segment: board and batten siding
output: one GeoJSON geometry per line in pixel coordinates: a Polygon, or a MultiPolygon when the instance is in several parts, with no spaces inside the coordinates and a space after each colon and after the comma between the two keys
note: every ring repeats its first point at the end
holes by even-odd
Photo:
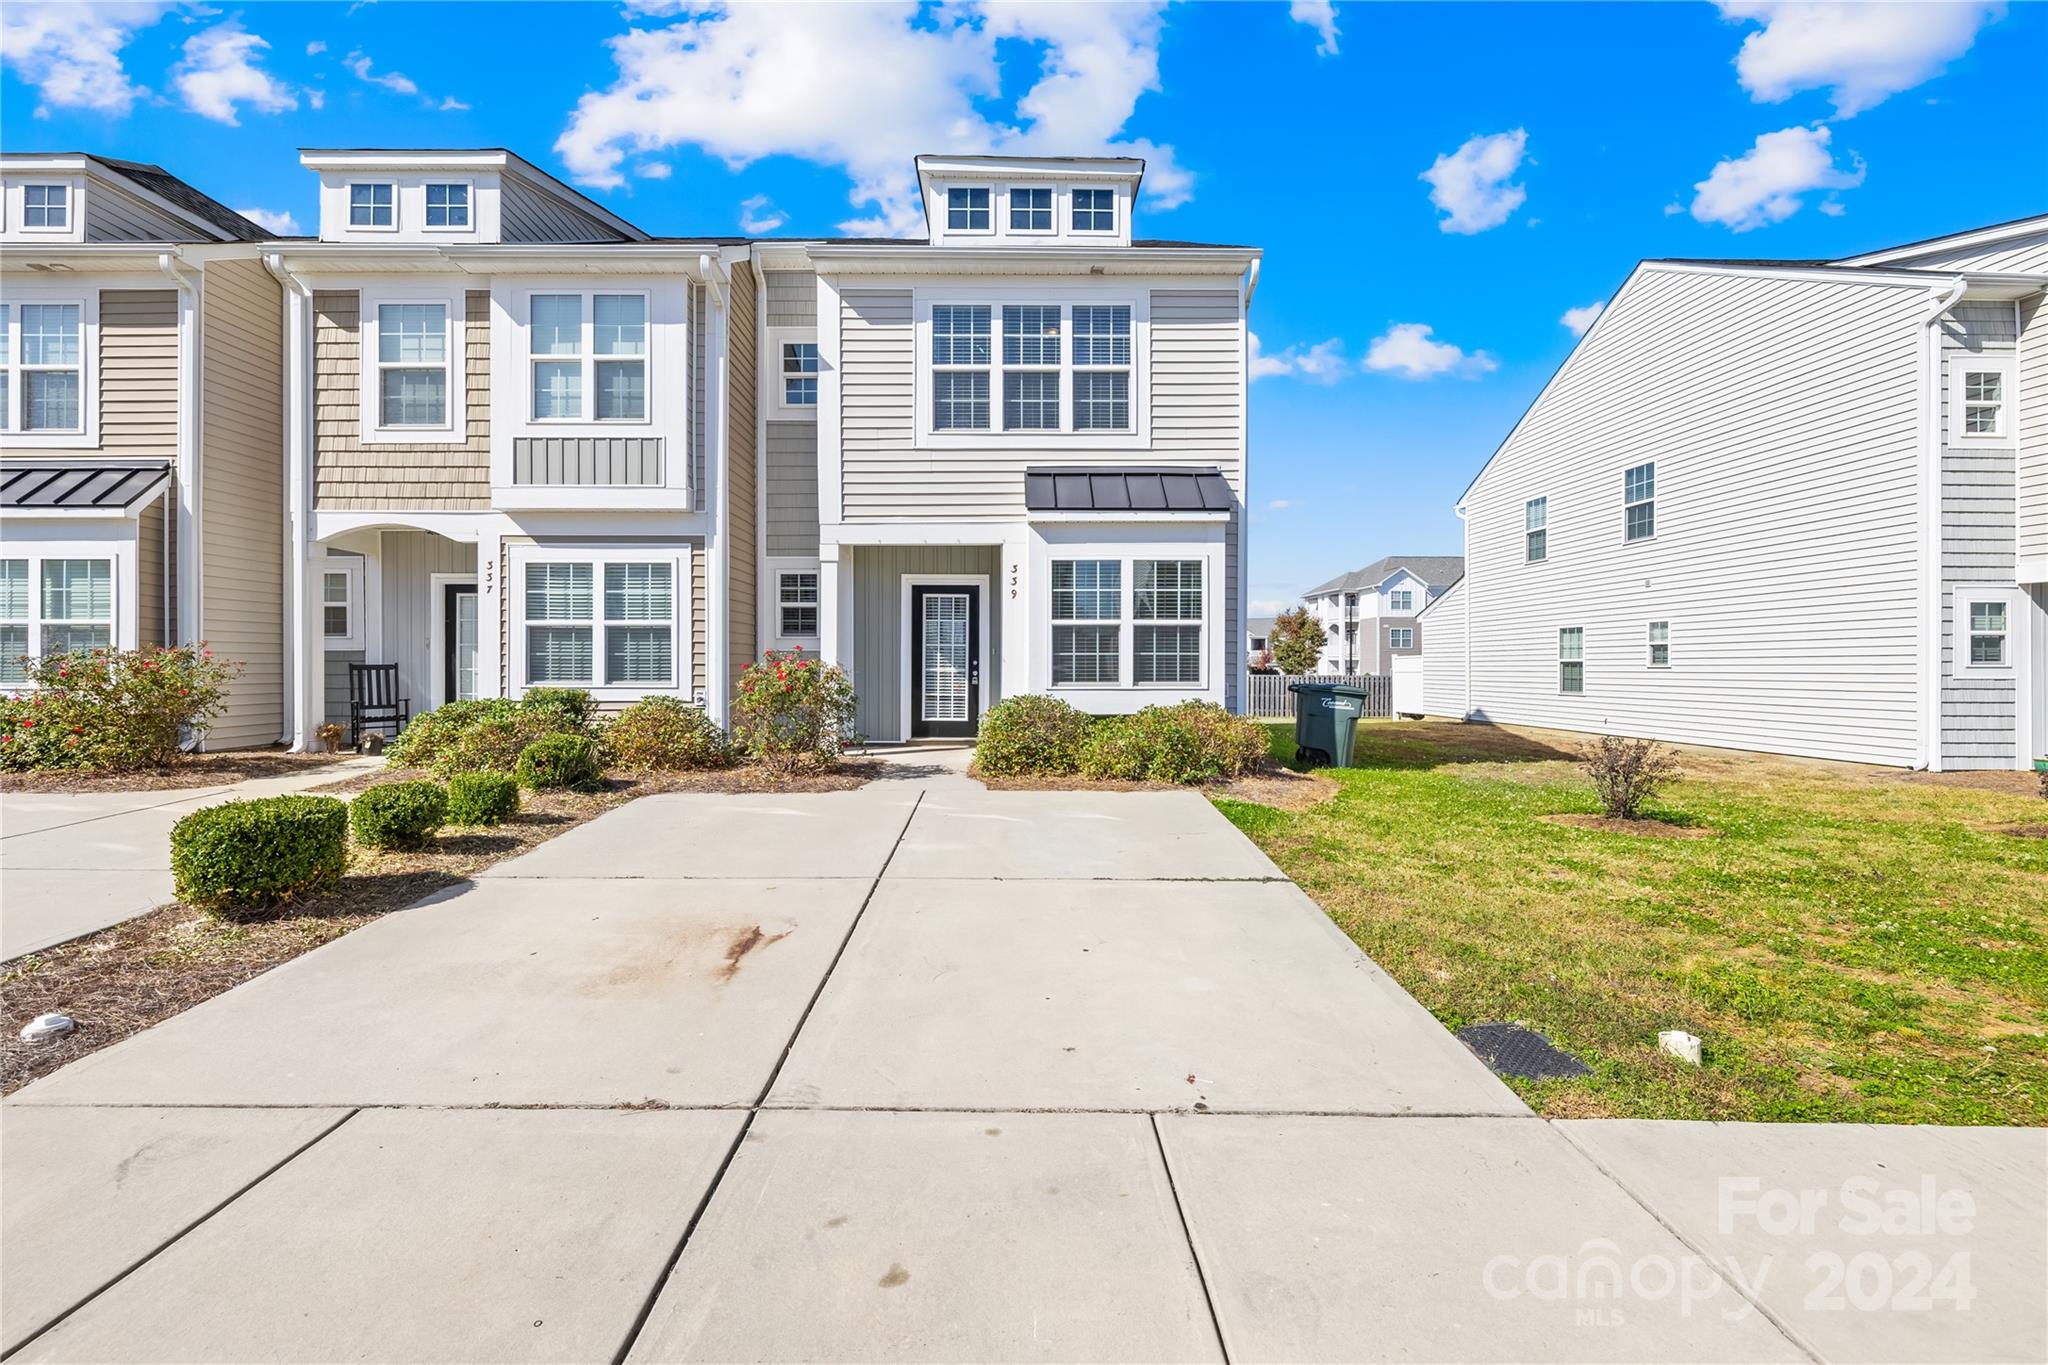
{"type": "Polygon", "coordinates": [[[728,449],[723,482],[728,511],[726,533],[727,664],[725,686],[731,690],[754,658],[759,607],[757,556],[758,484],[756,440],[759,362],[753,267],[745,261],[733,265],[728,326],[728,449]]]}
{"type": "Polygon", "coordinates": [[[363,444],[360,440],[361,305],[358,291],[321,291],[313,295],[316,320],[314,386],[316,430],[314,460],[316,506],[323,510],[487,510],[490,505],[490,423],[489,290],[467,290],[465,301],[466,441],[461,443],[363,444]]]}
{"type": "Polygon", "coordinates": [[[1474,718],[1910,766],[1921,759],[1920,386],[1925,290],[1790,277],[1644,267],[1626,286],[1465,496],[1472,703],[1474,718]],[[1656,463],[1656,537],[1623,543],[1623,470],[1651,459],[1656,463]],[[1584,629],[1584,693],[1566,696],[1558,690],[1558,630],[1584,629]],[[1524,563],[1524,502],[1547,497],[1548,559],[1524,563]],[[1647,626],[1654,619],[1669,622],[1671,666],[1647,666],[1647,626]]]}
{"type": "Polygon", "coordinates": [[[256,258],[217,259],[205,268],[200,327],[200,478],[199,485],[201,628],[212,650],[242,663],[241,673],[227,687],[227,705],[205,737],[208,749],[269,745],[284,734],[284,593],[281,570],[285,541],[283,514],[285,468],[282,298],[279,284],[256,258]]]}
{"type": "Polygon", "coordinates": [[[407,698],[415,716],[433,708],[439,701],[433,694],[433,639],[436,618],[444,609],[432,581],[433,574],[477,575],[477,546],[417,530],[384,530],[379,537],[379,564],[382,649],[377,661],[398,664],[400,693],[407,698]]]}
{"type": "Polygon", "coordinates": [[[816,421],[779,421],[767,423],[764,468],[765,521],[766,533],[765,554],[770,557],[817,557],[820,544],[816,421]]]}
{"type": "Polygon", "coordinates": [[[851,603],[851,631],[843,646],[840,662],[855,680],[858,690],[857,728],[868,741],[889,743],[903,741],[901,709],[905,685],[905,629],[902,582],[906,575],[939,574],[986,575],[989,586],[980,608],[987,614],[988,657],[981,660],[982,676],[988,681],[990,705],[1001,699],[1002,600],[996,590],[1002,581],[1000,547],[991,546],[842,546],[842,588],[851,603]]]}
{"type": "Polygon", "coordinates": [[[2019,561],[2048,561],[2048,296],[2038,292],[2019,302],[2020,340],[2018,351],[2018,397],[2017,428],[2019,440],[2016,468],[2016,529],[2019,561]]]}
{"type": "Polygon", "coordinates": [[[1438,596],[1418,618],[1419,646],[1423,662],[1421,698],[1424,715],[1463,719],[1466,702],[1465,660],[1466,642],[1466,599],[1461,581],[1438,596]]]}
{"type": "MultiPolygon", "coordinates": [[[[1966,301],[1955,305],[1939,326],[1943,368],[1938,392],[1944,441],[1941,457],[1941,578],[1944,585],[1976,583],[2009,587],[2015,582],[2015,448],[1954,445],[1952,439],[1961,418],[1949,404],[1952,375],[1975,357],[2012,357],[2019,337],[2015,303],[1966,301]]],[[[1959,667],[1955,596],[1944,590],[1941,606],[1941,745],[1945,769],[2012,768],[2017,751],[2017,692],[2013,676],[1973,674],[1959,667]]]]}

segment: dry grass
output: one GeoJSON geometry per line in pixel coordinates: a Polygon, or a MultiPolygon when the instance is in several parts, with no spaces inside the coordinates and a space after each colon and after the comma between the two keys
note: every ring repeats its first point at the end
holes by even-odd
{"type": "Polygon", "coordinates": [[[290,753],[280,749],[227,751],[187,755],[167,767],[124,772],[45,771],[0,773],[0,792],[43,793],[116,792],[174,790],[215,786],[247,780],[307,775],[353,758],[354,754],[290,753]]]}

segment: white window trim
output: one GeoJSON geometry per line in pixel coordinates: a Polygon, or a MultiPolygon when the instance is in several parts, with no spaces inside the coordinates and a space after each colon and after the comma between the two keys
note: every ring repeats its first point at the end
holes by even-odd
{"type": "Polygon", "coordinates": [[[530,687],[582,687],[600,701],[631,701],[647,695],[677,695],[691,699],[695,666],[692,637],[692,546],[513,546],[510,577],[504,589],[514,595],[509,602],[512,696],[521,698],[530,687]],[[604,658],[604,565],[612,563],[665,563],[673,564],[672,674],[666,684],[608,684],[601,681],[604,658]],[[564,681],[534,682],[528,678],[527,621],[525,607],[525,567],[535,563],[587,563],[593,565],[592,670],[598,676],[588,683],[564,681]]]}
{"type": "MultiPolygon", "coordinates": [[[[474,232],[477,213],[475,184],[473,180],[448,178],[424,180],[421,185],[421,232],[440,233],[466,234],[474,232]],[[465,222],[459,225],[434,225],[429,220],[428,193],[434,186],[462,186],[465,190],[465,222]]],[[[397,215],[394,205],[394,224],[397,215]]]]}
{"type": "Polygon", "coordinates": [[[771,420],[816,420],[819,408],[822,404],[827,376],[822,346],[817,327],[779,326],[765,329],[768,354],[768,415],[771,420]],[[818,345],[820,352],[820,369],[815,377],[819,380],[820,403],[811,405],[790,405],[784,402],[784,373],[782,369],[782,347],[785,343],[818,345]]]}
{"type": "Polygon", "coordinates": [[[2010,447],[2016,444],[2017,365],[2015,357],[2009,354],[1975,355],[1962,353],[1952,355],[1950,361],[1947,444],[1964,447],[2010,447]],[[2001,375],[2000,430],[1995,433],[1972,434],[1965,431],[1965,407],[1966,377],[1969,372],[1995,372],[2001,375]]]}
{"type": "MultiPolygon", "coordinates": [[[[900,631],[902,643],[899,691],[899,737],[908,744],[912,733],[914,699],[912,693],[914,634],[912,620],[913,588],[923,586],[974,586],[979,588],[976,653],[980,676],[977,691],[977,717],[986,716],[991,703],[991,692],[995,672],[989,651],[991,605],[990,578],[987,574],[903,574],[900,580],[900,631]]],[[[821,574],[821,600],[823,596],[823,580],[821,574]]]]}
{"type": "Polygon", "coordinates": [[[940,209],[944,217],[944,231],[946,236],[969,236],[986,237],[996,235],[998,215],[1004,208],[1004,196],[993,183],[978,184],[949,184],[940,188],[940,209]],[[984,190],[988,196],[989,227],[985,228],[956,228],[951,225],[951,193],[955,190],[965,191],[984,190]]]}
{"type": "Polygon", "coordinates": [[[1212,674],[1211,650],[1219,625],[1219,563],[1204,546],[1163,544],[1138,550],[1127,547],[1095,547],[1077,544],[1050,546],[1045,558],[1046,596],[1038,624],[1048,689],[1061,693],[1202,692],[1210,689],[1212,674]],[[1063,620],[1053,616],[1052,573],[1054,564],[1080,561],[1114,561],[1120,563],[1117,617],[1063,620]],[[1118,629],[1119,674],[1117,682],[1051,682],[1055,628],[1076,625],[1114,626],[1118,629]],[[1202,575],[1202,616],[1198,619],[1136,616],[1135,597],[1138,589],[1137,566],[1139,562],[1198,562],[1202,575]],[[1136,678],[1137,632],[1143,626],[1197,626],[1199,673],[1196,680],[1138,682],[1136,678]]]}
{"type": "Polygon", "coordinates": [[[1654,620],[1646,622],[1644,641],[1645,650],[1644,661],[1646,668],[1665,670],[1671,669],[1671,635],[1670,622],[1666,620],[1654,620]],[[1652,634],[1653,628],[1661,624],[1665,629],[1665,638],[1663,642],[1666,652],[1666,659],[1660,663],[1654,658],[1654,648],[1657,643],[1652,634]]]}
{"type": "Polygon", "coordinates": [[[1387,598],[1389,615],[1412,615],[1417,609],[1414,604],[1415,591],[1412,587],[1388,590],[1387,598]],[[1407,600],[1404,604],[1396,599],[1405,596],[1407,600]]]}
{"type": "Polygon", "coordinates": [[[73,288],[8,284],[0,287],[0,302],[9,312],[8,411],[0,416],[0,432],[4,432],[10,452],[50,449],[96,448],[99,444],[99,289],[90,289],[81,294],[73,288]],[[68,430],[22,430],[25,400],[19,306],[23,304],[76,305],[80,310],[80,427],[68,430]]]}
{"type": "MultiPolygon", "coordinates": [[[[993,443],[1122,450],[1148,448],[1151,427],[1149,369],[1150,331],[1150,288],[1124,288],[1115,292],[1049,285],[1043,288],[1005,285],[964,293],[955,288],[913,295],[915,357],[913,399],[916,409],[914,440],[916,448],[941,449],[986,448],[993,443]],[[1006,304],[1054,305],[1061,308],[1061,426],[1054,429],[1004,429],[1002,425],[1002,307],[1006,304]],[[932,309],[946,306],[985,306],[991,309],[990,428],[936,430],[933,419],[932,309]],[[1132,357],[1128,370],[1131,425],[1123,431],[1075,427],[1074,373],[1125,367],[1075,366],[1073,311],[1075,306],[1126,306],[1131,309],[1132,357]]],[[[981,367],[947,366],[942,368],[957,371],[981,367]]]]}
{"type": "Polygon", "coordinates": [[[654,319],[652,291],[642,288],[535,287],[521,291],[521,317],[517,333],[525,383],[525,426],[535,429],[589,427],[601,430],[652,426],[654,422],[654,319]],[[595,352],[595,300],[597,296],[639,297],[643,306],[644,349],[638,356],[622,355],[598,356],[595,352]],[[575,355],[539,355],[532,353],[532,303],[535,296],[575,296],[581,299],[579,350],[575,355]],[[596,369],[598,362],[635,361],[642,363],[645,398],[642,415],[637,418],[600,418],[596,416],[596,369]],[[581,411],[574,417],[539,418],[533,411],[533,370],[540,363],[562,363],[573,359],[580,362],[582,389],[581,411]]]}
{"type": "Polygon", "coordinates": [[[1071,235],[1079,237],[1112,238],[1120,236],[1128,209],[1124,189],[1121,185],[1108,186],[1089,184],[1076,184],[1067,187],[1067,193],[1063,195],[1066,231],[1071,235]],[[1075,196],[1079,191],[1099,191],[1106,190],[1111,194],[1112,210],[1112,225],[1109,229],[1093,228],[1082,229],[1074,224],[1075,196]]]}
{"type": "Polygon", "coordinates": [[[1066,196],[1062,187],[1046,183],[1019,183],[1005,186],[1003,194],[1003,223],[1005,235],[1024,237],[1053,237],[1059,235],[1061,215],[1065,208],[1066,196]],[[1014,225],[1011,200],[1020,190],[1045,191],[1049,194],[1049,226],[1045,228],[1021,228],[1014,225]]]}
{"type": "Polygon", "coordinates": [[[21,182],[20,217],[16,230],[25,234],[71,235],[80,217],[80,183],[74,180],[62,179],[34,179],[21,182]],[[62,188],[65,192],[65,219],[61,225],[29,225],[28,220],[27,191],[31,188],[62,188]]]}
{"type": "Polygon", "coordinates": [[[363,444],[463,445],[467,440],[467,342],[466,297],[463,290],[424,288],[413,290],[363,291],[360,296],[359,336],[360,439],[363,444]],[[380,308],[387,304],[439,304],[446,309],[447,341],[447,423],[440,425],[383,426],[380,396],[379,328],[380,308]]]}
{"type": "Polygon", "coordinates": [[[819,559],[812,558],[775,557],[765,561],[765,580],[768,585],[767,601],[763,604],[769,615],[767,637],[770,648],[782,650],[803,649],[812,653],[818,652],[826,606],[824,599],[824,577],[819,559]],[[782,628],[781,578],[784,574],[809,573],[818,577],[818,618],[820,631],[808,634],[784,634],[782,628]]]}
{"type": "Polygon", "coordinates": [[[1585,668],[1586,638],[1585,627],[1557,627],[1556,640],[1556,690],[1558,695],[1569,697],[1586,695],[1586,677],[1585,668]],[[1579,658],[1567,660],[1564,655],[1564,636],[1566,631],[1578,631],[1579,645],[1579,658]],[[1568,663],[1578,663],[1580,668],[1579,687],[1575,692],[1564,687],[1564,666],[1568,663]]]}
{"type": "Polygon", "coordinates": [[[1132,688],[1134,657],[1133,609],[1131,576],[1134,571],[1134,557],[1118,552],[1103,552],[1084,546],[1060,546],[1048,553],[1046,563],[1045,631],[1042,637],[1045,651],[1045,675],[1050,689],[1057,692],[1117,692],[1132,688]],[[1059,563],[1112,562],[1119,564],[1117,613],[1109,618],[1058,618],[1053,614],[1054,570],[1059,563]],[[1075,626],[1108,626],[1118,630],[1118,679],[1114,682],[1061,682],[1054,680],[1057,629],[1075,626]]]}
{"type": "Polygon", "coordinates": [[[345,230],[352,233],[371,232],[398,232],[400,220],[400,196],[398,183],[393,180],[365,179],[346,181],[343,192],[342,215],[345,230]],[[356,224],[353,219],[353,189],[358,186],[368,187],[382,185],[391,191],[391,222],[387,224],[356,224]]]}
{"type": "MultiPolygon", "coordinates": [[[[28,613],[25,619],[7,618],[4,623],[28,625],[28,657],[42,657],[42,566],[45,561],[73,559],[105,560],[110,562],[112,600],[110,604],[109,636],[111,648],[136,649],[140,632],[134,609],[138,598],[138,571],[137,550],[131,522],[125,536],[83,541],[10,541],[0,553],[0,559],[27,560],[28,613]]],[[[35,685],[26,681],[3,685],[10,690],[29,690],[35,685]]]]}
{"type": "Polygon", "coordinates": [[[1624,546],[1645,543],[1655,540],[1658,534],[1656,507],[1659,499],[1658,476],[1656,470],[1657,463],[1654,459],[1637,461],[1623,468],[1624,493],[1622,527],[1624,546]],[[1649,497],[1630,501],[1627,489],[1627,478],[1629,473],[1640,468],[1650,469],[1651,493],[1649,497]],[[1651,531],[1646,535],[1632,537],[1629,533],[1629,512],[1637,506],[1648,506],[1651,510],[1651,531]]]}
{"type": "Polygon", "coordinates": [[[323,648],[328,651],[356,651],[366,649],[365,608],[365,557],[357,555],[338,555],[325,557],[320,564],[321,617],[323,648]],[[326,576],[339,573],[347,577],[349,595],[348,602],[350,631],[342,636],[326,635],[324,617],[326,576]]]}
{"type": "Polygon", "coordinates": [[[2027,646],[2022,624],[2027,618],[2025,607],[2029,600],[2024,590],[1980,583],[1958,583],[1949,586],[1952,677],[2017,677],[2020,659],[2027,646]],[[1974,663],[1970,657],[1970,608],[1972,603],[2001,603],[2005,606],[2004,661],[1998,664],[1974,663]]]}
{"type": "Polygon", "coordinates": [[[1414,626],[1406,627],[1388,627],[1388,646],[1389,650],[1414,648],[1414,626]],[[1407,643],[1398,642],[1395,637],[1403,635],[1407,636],[1407,643]]]}
{"type": "Polygon", "coordinates": [[[1524,563],[1547,563],[1549,559],[1548,550],[1548,507],[1546,494],[1524,500],[1524,520],[1523,535],[1524,563]],[[1543,511],[1543,525],[1539,527],[1529,527],[1529,513],[1537,504],[1541,504],[1543,511]],[[1531,555],[1530,538],[1540,532],[1544,537],[1544,546],[1542,555],[1531,555]]]}

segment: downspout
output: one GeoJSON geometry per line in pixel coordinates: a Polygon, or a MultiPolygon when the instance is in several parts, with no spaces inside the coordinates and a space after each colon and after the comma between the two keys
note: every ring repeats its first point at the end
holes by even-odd
{"type": "Polygon", "coordinates": [[[286,367],[286,473],[283,510],[288,530],[283,577],[287,590],[284,616],[285,732],[281,739],[296,753],[309,749],[318,719],[309,715],[308,696],[314,668],[322,661],[314,655],[308,623],[310,540],[308,484],[311,444],[311,405],[308,399],[311,289],[285,266],[280,253],[263,254],[263,266],[282,284],[286,367]]]}
{"type": "Polygon", "coordinates": [[[1254,257],[1246,274],[1240,297],[1240,391],[1241,508],[1238,525],[1238,569],[1234,586],[1236,600],[1235,637],[1229,646],[1239,657],[1234,679],[1235,709],[1241,715],[1246,708],[1249,689],[1249,585],[1251,485],[1250,481],[1249,402],[1252,379],[1251,371],[1249,309],[1260,278],[1263,257],[1254,257]]]}
{"type": "Polygon", "coordinates": [[[177,248],[158,254],[158,269],[173,281],[179,293],[178,407],[175,498],[170,505],[176,524],[176,612],[170,613],[172,568],[166,563],[167,626],[175,618],[177,638],[165,643],[197,640],[203,623],[201,609],[201,529],[199,518],[202,474],[200,468],[200,408],[198,348],[201,342],[199,298],[201,285],[186,269],[181,252],[177,248]]]}
{"type": "Polygon", "coordinates": [[[1922,359],[1920,393],[1922,461],[1921,502],[1922,626],[1920,677],[1925,681],[1921,698],[1922,768],[1935,772],[1943,770],[1940,742],[1941,694],[1941,450],[1940,403],[1941,357],[1938,323],[1967,293],[1968,281],[1959,276],[1930,292],[1922,317],[1922,359]]]}
{"type": "MultiPolygon", "coordinates": [[[[755,374],[748,379],[755,391],[754,471],[755,637],[750,646],[750,658],[758,660],[765,651],[769,637],[768,614],[762,604],[771,600],[765,566],[767,553],[766,436],[770,365],[779,363],[779,358],[770,356],[767,342],[767,296],[765,274],[756,248],[750,245],[748,249],[755,289],[754,322],[756,363],[755,374]]],[[[774,594],[775,610],[779,612],[779,590],[774,594]]]]}
{"type": "Polygon", "coordinates": [[[708,556],[706,606],[705,712],[714,722],[724,725],[730,692],[728,635],[730,628],[730,546],[728,528],[730,511],[724,478],[714,475],[713,470],[729,471],[730,325],[731,292],[730,277],[722,260],[709,253],[700,254],[699,269],[715,303],[705,330],[719,338],[719,344],[706,357],[708,418],[705,480],[707,508],[711,515],[713,552],[708,556]]]}

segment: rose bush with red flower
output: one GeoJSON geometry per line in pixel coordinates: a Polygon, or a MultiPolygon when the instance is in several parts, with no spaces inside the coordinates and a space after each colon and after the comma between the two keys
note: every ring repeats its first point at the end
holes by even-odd
{"type": "Polygon", "coordinates": [[[758,757],[765,766],[782,773],[829,768],[861,740],[856,728],[857,697],[846,671],[798,651],[770,651],[743,672],[732,709],[730,729],[734,741],[758,757]]]}
{"type": "Polygon", "coordinates": [[[131,650],[97,649],[21,660],[27,690],[0,698],[0,769],[19,771],[46,768],[125,770],[162,766],[176,759],[182,744],[199,736],[225,707],[227,684],[240,672],[240,665],[216,659],[201,645],[131,650]]]}

